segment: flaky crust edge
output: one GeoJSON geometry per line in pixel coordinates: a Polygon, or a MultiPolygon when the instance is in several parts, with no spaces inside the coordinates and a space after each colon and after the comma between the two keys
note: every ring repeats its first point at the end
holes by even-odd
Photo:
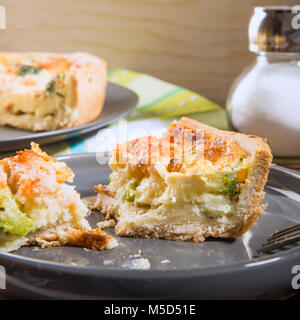
{"type": "Polygon", "coordinates": [[[77,84],[76,97],[78,112],[78,120],[72,125],[75,126],[83,125],[96,119],[100,114],[103,108],[106,94],[107,80],[107,65],[105,61],[100,58],[87,53],[79,52],[81,53],[77,53],[66,55],[72,61],[76,62],[83,58],[90,62],[90,64],[84,65],[84,64],[79,68],[74,68],[74,75],[77,84]]]}
{"type": "Polygon", "coordinates": [[[117,246],[117,242],[112,236],[107,234],[99,228],[89,230],[85,230],[71,229],[66,232],[63,237],[60,237],[59,233],[60,232],[54,229],[50,230],[39,231],[29,236],[24,244],[21,244],[26,246],[35,245],[42,247],[52,247],[66,245],[81,247],[86,248],[92,250],[96,250],[111,249],[117,246]]]}

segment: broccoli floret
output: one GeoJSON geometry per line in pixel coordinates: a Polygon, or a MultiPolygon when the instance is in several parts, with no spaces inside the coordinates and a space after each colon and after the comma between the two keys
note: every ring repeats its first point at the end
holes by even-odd
{"type": "Polygon", "coordinates": [[[6,232],[21,235],[25,235],[34,229],[34,224],[33,220],[29,218],[26,214],[22,212],[17,204],[16,200],[12,196],[10,190],[3,190],[0,195],[0,227],[6,232]]]}
{"type": "Polygon", "coordinates": [[[122,198],[124,199],[122,200],[126,200],[130,202],[134,202],[135,198],[135,192],[138,185],[139,184],[135,181],[131,181],[133,182],[129,182],[126,188],[122,198]]]}
{"type": "Polygon", "coordinates": [[[222,193],[226,195],[229,195],[230,198],[233,199],[237,196],[238,192],[238,186],[239,186],[236,175],[232,175],[226,174],[227,175],[223,175],[223,188],[222,193]]]}
{"type": "Polygon", "coordinates": [[[17,71],[17,76],[25,76],[29,74],[38,74],[42,69],[39,67],[28,65],[20,65],[18,70],[17,71]]]}

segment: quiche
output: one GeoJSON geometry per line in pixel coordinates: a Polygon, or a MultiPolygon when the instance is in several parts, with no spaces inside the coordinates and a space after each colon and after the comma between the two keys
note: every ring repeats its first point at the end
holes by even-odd
{"type": "Polygon", "coordinates": [[[266,208],[266,204],[259,205],[264,196],[263,190],[265,185],[272,160],[272,156],[269,146],[266,141],[261,138],[238,133],[219,130],[188,118],[183,118],[172,123],[162,138],[152,137],[144,137],[118,145],[113,151],[109,164],[112,171],[109,185],[96,185],[97,198],[94,208],[105,214],[108,220],[111,216],[117,220],[115,228],[117,235],[122,236],[202,242],[209,237],[232,238],[239,237],[250,228],[266,208]]]}
{"type": "Polygon", "coordinates": [[[18,151],[17,155],[0,161],[0,251],[11,251],[25,245],[37,245],[42,247],[57,246],[65,244],[93,249],[110,249],[116,246],[117,242],[114,238],[98,228],[92,229],[86,219],[88,210],[73,186],[64,182],[72,182],[74,176],[70,168],[63,162],[59,162],[42,151],[37,144],[31,143],[31,150],[18,151]]]}
{"type": "Polygon", "coordinates": [[[87,53],[58,54],[50,53],[16,53],[0,52],[0,125],[7,125],[33,131],[40,131],[67,128],[84,124],[94,120],[98,117],[102,110],[104,102],[106,89],[106,63],[101,59],[87,53]]]}

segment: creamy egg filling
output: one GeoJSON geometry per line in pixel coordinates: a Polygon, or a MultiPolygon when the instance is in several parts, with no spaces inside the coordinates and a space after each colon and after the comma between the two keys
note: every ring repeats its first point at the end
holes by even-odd
{"type": "Polygon", "coordinates": [[[63,127],[68,124],[73,123],[77,120],[78,116],[77,110],[72,107],[75,105],[72,89],[74,85],[72,77],[56,74],[40,68],[35,67],[29,64],[23,64],[12,73],[0,73],[0,117],[6,117],[6,122],[11,123],[21,121],[38,122],[43,121],[48,128],[54,120],[53,127],[63,127]],[[21,67],[24,67],[24,72],[21,72],[21,67]]]}
{"type": "Polygon", "coordinates": [[[200,174],[185,174],[178,172],[168,172],[164,169],[155,166],[151,168],[151,172],[147,171],[145,175],[140,175],[138,167],[133,167],[128,164],[124,167],[120,166],[113,166],[113,172],[110,177],[110,188],[116,192],[116,198],[125,203],[129,203],[135,206],[138,214],[144,222],[152,223],[156,220],[164,220],[178,222],[211,220],[223,223],[230,220],[232,222],[236,217],[239,194],[241,186],[246,182],[250,166],[248,159],[237,159],[230,167],[226,167],[219,171],[200,174]]]}

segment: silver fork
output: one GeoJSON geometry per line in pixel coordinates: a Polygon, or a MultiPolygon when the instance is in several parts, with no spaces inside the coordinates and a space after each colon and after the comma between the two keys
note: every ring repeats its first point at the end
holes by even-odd
{"type": "Polygon", "coordinates": [[[294,244],[298,242],[300,242],[300,224],[297,224],[293,226],[279,231],[275,233],[270,237],[267,240],[258,251],[260,253],[269,253],[272,251],[286,247],[288,245],[294,244]]]}

